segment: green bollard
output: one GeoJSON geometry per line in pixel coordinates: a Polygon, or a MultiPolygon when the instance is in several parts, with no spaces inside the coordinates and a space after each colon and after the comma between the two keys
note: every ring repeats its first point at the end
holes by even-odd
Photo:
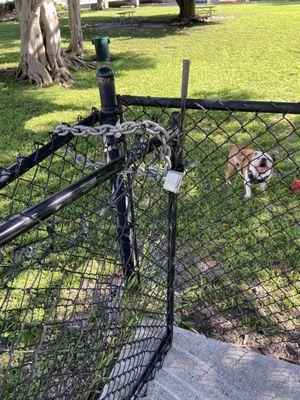
{"type": "Polygon", "coordinates": [[[92,39],[92,42],[95,47],[97,61],[110,61],[110,55],[109,48],[110,38],[108,37],[97,37],[92,39]]]}

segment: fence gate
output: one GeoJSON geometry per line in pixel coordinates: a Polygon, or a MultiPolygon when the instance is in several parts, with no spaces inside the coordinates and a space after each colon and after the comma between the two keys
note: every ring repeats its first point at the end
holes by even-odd
{"type": "MultiPolygon", "coordinates": [[[[161,184],[161,175],[166,162],[170,163],[170,148],[165,139],[166,131],[152,121],[142,124],[119,124],[116,129],[113,124],[124,119],[115,99],[113,71],[103,68],[98,74],[102,108],[100,114],[97,110],[73,128],[66,125],[58,127],[46,145],[39,145],[30,156],[20,156],[16,164],[0,172],[0,211],[1,215],[0,236],[1,289],[0,300],[0,361],[1,399],[130,399],[136,397],[161,361],[171,344],[173,318],[172,295],[175,228],[174,217],[176,209],[175,196],[164,190],[161,184]]],[[[168,132],[176,132],[177,126],[173,123],[168,132]]]]}
{"type": "Polygon", "coordinates": [[[171,345],[173,323],[216,338],[241,345],[294,362],[299,359],[299,251],[299,198],[294,180],[299,179],[300,136],[300,104],[282,103],[187,100],[183,130],[179,112],[181,99],[115,96],[113,71],[103,67],[98,73],[102,111],[95,109],[88,118],[79,120],[75,127],[64,125],[57,128],[46,145],[37,144],[33,154],[18,157],[17,163],[0,171],[0,399],[90,399],[105,400],[138,398],[171,345]],[[259,164],[253,169],[248,158],[247,169],[252,192],[236,172],[231,178],[231,184],[225,186],[224,177],[229,151],[235,145],[256,150],[255,160],[265,158],[266,166],[259,164]],[[170,169],[185,174],[178,194],[164,189],[166,174],[170,169]],[[256,183],[269,175],[271,170],[273,175],[262,193],[264,182],[256,183]]]}

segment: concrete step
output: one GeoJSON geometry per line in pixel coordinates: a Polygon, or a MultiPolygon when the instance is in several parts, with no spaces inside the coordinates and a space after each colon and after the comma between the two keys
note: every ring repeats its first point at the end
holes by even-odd
{"type": "Polygon", "coordinates": [[[156,387],[154,391],[152,387],[149,387],[148,392],[147,400],[150,399],[152,400],[157,399],[164,400],[168,399],[177,400],[185,399],[183,400],[206,400],[208,395],[213,397],[208,398],[216,398],[228,400],[231,397],[216,397],[216,392],[214,388],[210,388],[212,393],[208,393],[208,390],[203,386],[199,392],[197,384],[193,381],[184,381],[182,377],[179,378],[170,373],[163,369],[160,372],[155,383],[156,387]],[[166,395],[166,392],[168,397],[166,398],[159,397],[157,393],[157,389],[159,389],[160,395],[166,395]]]}
{"type": "Polygon", "coordinates": [[[173,346],[167,356],[162,369],[158,371],[154,381],[149,383],[147,396],[146,400],[261,400],[300,400],[300,370],[298,366],[231,345],[208,338],[207,337],[177,328],[175,329],[173,346]]]}
{"type": "Polygon", "coordinates": [[[160,328],[158,321],[149,318],[143,320],[143,327],[138,327],[135,332],[135,335],[131,343],[124,345],[120,352],[116,363],[109,376],[108,382],[103,389],[99,400],[121,400],[128,397],[136,381],[136,371],[138,370],[141,375],[146,368],[154,351],[156,351],[160,344],[162,339],[165,335],[165,326],[163,322],[161,322],[162,326],[160,328]],[[131,381],[131,385],[127,383],[131,381]]]}
{"type": "MultiPolygon", "coordinates": [[[[219,380],[218,385],[203,384],[204,381],[207,382],[213,378],[209,374],[212,372],[210,368],[198,358],[177,345],[172,348],[170,357],[167,358],[167,363],[157,375],[155,382],[159,387],[161,389],[165,389],[169,396],[172,395],[173,399],[196,400],[205,400],[208,398],[224,400],[233,399],[231,400],[239,399],[235,396],[234,389],[228,386],[227,384],[225,392],[223,389],[225,383],[219,380]]],[[[156,392],[155,390],[151,392],[151,383],[148,393],[149,399],[154,400],[156,397],[156,392]],[[151,397],[150,393],[154,393],[154,397],[151,397]]]]}
{"type": "MultiPolygon", "coordinates": [[[[151,392],[152,396],[151,396],[151,400],[177,400],[177,398],[171,393],[166,390],[159,382],[155,381],[154,383],[153,381],[151,388],[151,392]]],[[[148,395],[146,399],[150,398],[148,395]]]]}

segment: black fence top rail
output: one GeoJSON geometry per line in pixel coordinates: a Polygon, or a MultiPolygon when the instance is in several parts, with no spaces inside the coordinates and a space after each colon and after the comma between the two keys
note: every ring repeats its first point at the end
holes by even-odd
{"type": "MultiPolygon", "coordinates": [[[[8,168],[0,169],[0,189],[4,188],[8,184],[25,173],[30,169],[38,164],[45,159],[50,155],[63,146],[69,142],[75,137],[70,133],[65,136],[57,136],[53,138],[47,143],[29,155],[22,157],[19,161],[8,168]]],[[[87,117],[81,120],[78,124],[87,126],[91,126],[99,120],[98,116],[100,112],[95,110],[87,117]]]]}
{"type": "MultiPolygon", "coordinates": [[[[202,99],[186,99],[186,109],[202,110],[206,111],[207,110],[226,111],[233,112],[248,112],[271,113],[294,114],[300,114],[300,103],[276,102],[252,101],[232,101],[224,100],[202,99]]],[[[123,95],[119,97],[122,105],[127,106],[159,107],[176,108],[180,109],[183,101],[179,98],[164,98],[154,97],[132,96],[123,95]]]]}

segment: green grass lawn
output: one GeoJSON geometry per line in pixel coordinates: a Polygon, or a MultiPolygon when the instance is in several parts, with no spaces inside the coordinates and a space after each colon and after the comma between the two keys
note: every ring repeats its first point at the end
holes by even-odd
{"type": "MultiPolygon", "coordinates": [[[[236,99],[253,99],[285,101],[299,101],[300,84],[298,77],[300,67],[298,26],[300,15],[300,5],[239,5],[217,6],[217,13],[221,18],[212,23],[200,25],[191,28],[153,27],[100,29],[84,28],[85,46],[89,59],[95,53],[90,40],[96,35],[109,35],[111,39],[111,53],[117,59],[110,64],[116,70],[117,91],[123,94],[129,94],[159,96],[180,96],[181,63],[185,57],[192,61],[189,97],[202,97],[236,99]]],[[[16,22],[0,23],[0,87],[1,91],[0,114],[0,165],[7,165],[15,154],[28,152],[34,139],[45,141],[47,133],[62,121],[74,122],[78,114],[87,114],[92,106],[98,106],[99,100],[94,71],[75,72],[76,83],[73,90],[67,90],[57,85],[47,89],[31,86],[25,82],[16,82],[1,71],[6,68],[13,68],[17,66],[19,54],[19,28],[16,22]]],[[[143,20],[171,18],[177,11],[177,7],[140,7],[135,15],[143,20]]],[[[104,12],[96,12],[86,11],[82,13],[84,26],[111,20],[116,17],[117,10],[112,9],[104,12]]],[[[68,45],[68,33],[66,14],[62,13],[61,25],[64,48],[68,45]]]]}
{"type": "MultiPolygon", "coordinates": [[[[289,116],[289,121],[278,115],[230,114],[219,112],[188,111],[185,124],[190,133],[185,143],[184,160],[200,164],[189,171],[184,181],[179,202],[176,298],[177,322],[217,338],[239,343],[242,335],[248,335],[248,346],[295,361],[297,310],[299,306],[299,197],[288,189],[291,181],[299,177],[299,116],[289,116]],[[223,178],[226,155],[232,143],[246,143],[271,152],[277,150],[276,173],[267,191],[261,195],[254,188],[254,196],[245,202],[241,178],[233,177],[233,184],[223,193],[223,178]]],[[[116,72],[117,91],[122,94],[168,97],[179,97],[182,60],[188,58],[192,61],[189,97],[250,100],[298,101],[300,90],[299,28],[300,4],[276,5],[245,5],[217,6],[217,18],[210,23],[187,28],[171,27],[165,24],[178,10],[174,7],[142,7],[136,10],[136,16],[143,24],[131,27],[95,28],[94,23],[109,23],[117,19],[116,10],[82,12],[87,59],[92,60],[94,52],[91,40],[96,35],[109,35],[111,39],[112,66],[116,72]]],[[[24,263],[16,264],[13,245],[4,249],[1,279],[4,288],[0,296],[0,301],[5,310],[0,316],[5,322],[5,338],[9,345],[25,349],[36,345],[44,334],[55,348],[58,336],[63,335],[62,349],[71,348],[69,364],[61,365],[80,368],[85,356],[86,337],[65,336],[66,329],[45,334],[41,328],[41,322],[53,323],[82,314],[93,301],[95,283],[101,273],[108,286],[116,279],[116,286],[120,285],[121,267],[114,262],[98,262],[103,251],[105,260],[108,241],[111,253],[118,253],[116,231],[108,213],[107,226],[98,224],[110,187],[101,186],[51,219],[17,240],[20,247],[37,242],[38,258],[31,260],[22,255],[24,263]],[[57,233],[56,252],[43,255],[49,246],[49,225],[52,221],[57,233]],[[83,228],[86,221],[93,226],[90,238],[83,228]],[[82,346],[77,359],[74,355],[78,342],[82,346]],[[73,301],[77,296],[81,301],[75,311],[73,301]],[[74,248],[72,240],[79,240],[74,248]],[[11,264],[16,275],[11,275],[11,264]]],[[[16,22],[0,23],[0,168],[10,165],[18,153],[26,154],[33,150],[33,141],[47,142],[49,132],[62,122],[75,123],[78,114],[87,115],[92,107],[99,105],[99,96],[94,71],[73,72],[76,82],[73,89],[65,89],[56,84],[49,88],[41,88],[17,81],[4,70],[17,67],[19,52],[19,28],[16,22]]],[[[138,244],[143,255],[146,299],[150,290],[154,300],[137,308],[139,293],[128,297],[129,314],[124,313],[121,326],[120,343],[132,337],[132,332],[151,310],[156,311],[165,306],[164,287],[147,281],[147,274],[162,273],[151,268],[166,257],[168,195],[152,180],[141,176],[134,187],[137,218],[138,244]],[[126,320],[128,329],[122,329],[126,320]]],[[[72,155],[61,150],[24,175],[23,179],[3,190],[0,196],[0,217],[11,215],[35,203],[81,176],[87,169],[75,167],[72,155]],[[10,197],[15,199],[14,208],[10,208],[10,197]],[[61,170],[63,158],[65,167],[61,170]]],[[[78,139],[76,146],[91,159],[100,156],[98,138],[87,141],[78,139]]],[[[18,355],[13,362],[9,385],[25,378],[29,370],[20,369],[18,355]]],[[[28,393],[33,399],[40,383],[46,385],[48,362],[42,360],[45,376],[37,376],[28,393]]],[[[105,364],[107,376],[117,354],[104,353],[100,365],[95,358],[95,368],[105,364]]],[[[141,109],[131,108],[144,119],[154,114],[162,116],[158,121],[166,124],[167,114],[150,108],[146,117],[141,109]]],[[[60,20],[64,47],[69,43],[66,13],[62,11],[60,20]]],[[[5,373],[8,355],[4,354],[0,360],[0,376],[5,373]]],[[[21,388],[15,390],[15,398],[24,398],[21,388]]],[[[94,306],[97,316],[91,318],[91,324],[97,324],[98,308],[94,306]]],[[[166,281],[158,275],[157,280],[166,281]]]]}

